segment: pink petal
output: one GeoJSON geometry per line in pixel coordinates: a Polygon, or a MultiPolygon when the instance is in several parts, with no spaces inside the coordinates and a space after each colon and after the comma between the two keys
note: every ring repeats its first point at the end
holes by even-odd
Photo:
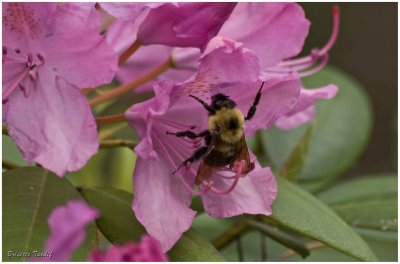
{"type": "MultiPolygon", "coordinates": [[[[112,23],[107,30],[106,35],[106,39],[110,46],[120,55],[133,43],[135,42],[138,29],[138,23],[133,23],[129,21],[125,21],[120,19],[118,19],[112,23]]],[[[139,48],[138,52],[141,50],[139,48]]]]}
{"type": "Polygon", "coordinates": [[[211,82],[227,83],[228,82],[232,83],[237,82],[254,82],[258,80],[260,70],[257,56],[252,52],[242,47],[242,44],[226,38],[217,36],[210,41],[202,55],[198,72],[198,77],[204,77],[204,79],[215,79],[211,82]]]}
{"type": "Polygon", "coordinates": [[[77,32],[72,36],[68,37],[64,36],[56,36],[48,38],[44,44],[46,48],[45,59],[48,67],[59,76],[63,77],[69,82],[81,88],[95,87],[107,83],[111,82],[118,68],[117,64],[118,56],[102,37],[94,32],[77,32]]]}
{"type": "Polygon", "coordinates": [[[133,179],[135,188],[135,195],[132,207],[138,220],[143,224],[149,234],[160,242],[164,253],[172,247],[185,231],[189,229],[196,212],[189,208],[192,198],[191,194],[183,185],[180,179],[177,175],[172,175],[168,165],[161,157],[158,161],[146,160],[139,157],[136,163],[133,179]]]}
{"type": "MultiPolygon", "coordinates": [[[[219,195],[210,191],[202,196],[203,206],[206,212],[211,216],[217,218],[230,217],[242,214],[260,214],[269,215],[272,213],[271,206],[277,195],[277,185],[274,176],[269,168],[261,168],[258,164],[255,169],[247,175],[239,180],[238,184],[233,191],[225,195],[219,195]]],[[[231,181],[214,175],[212,178],[214,185],[220,189],[227,189],[231,186],[231,181]]]]}
{"type": "Polygon", "coordinates": [[[291,129],[310,121],[313,120],[315,115],[314,110],[314,105],[318,100],[323,99],[330,99],[334,97],[338,91],[337,86],[332,84],[324,87],[319,88],[315,89],[302,89],[298,100],[294,108],[288,113],[284,116],[277,120],[276,124],[279,128],[284,129],[291,129]]]}
{"type": "Polygon", "coordinates": [[[140,13],[150,8],[155,8],[163,4],[164,3],[147,3],[143,2],[139,3],[120,3],[108,2],[110,3],[102,2],[104,3],[99,3],[102,8],[109,14],[115,17],[120,19],[133,21],[134,20],[140,15],[140,13]]]}
{"type": "Polygon", "coordinates": [[[212,37],[216,35],[235,7],[237,3],[188,3],[173,4],[168,3],[151,10],[149,14],[140,26],[138,34],[138,38],[144,45],[155,44],[162,44],[170,46],[183,47],[198,47],[202,49],[212,37]]]}
{"type": "Polygon", "coordinates": [[[162,251],[159,242],[150,236],[144,235],[141,240],[139,244],[129,242],[125,244],[120,246],[116,245],[111,246],[107,251],[103,252],[98,250],[94,250],[91,254],[89,261],[100,262],[108,262],[112,261],[121,262],[155,262],[168,261],[167,257],[162,251]]]}
{"type": "Polygon", "coordinates": [[[256,53],[260,59],[261,68],[271,67],[284,59],[292,57],[296,55],[301,51],[311,23],[305,17],[303,9],[298,4],[292,3],[239,3],[229,19],[222,28],[219,35],[229,37],[243,43],[246,48],[250,49],[256,53]]]}
{"type": "MultiPolygon", "coordinates": [[[[192,75],[194,71],[191,69],[187,69],[187,67],[185,59],[189,59],[191,64],[193,60],[197,62],[199,50],[195,48],[189,50],[195,55],[187,54],[188,48],[181,49],[187,51],[178,53],[179,57],[175,57],[175,49],[162,45],[151,45],[149,46],[143,46],[135,52],[134,56],[130,57],[124,64],[120,66],[117,76],[118,80],[122,83],[130,82],[165,62],[172,54],[175,67],[153,80],[154,81],[158,81],[162,79],[167,79],[177,81],[183,81],[192,75]],[[184,56],[187,58],[182,58],[184,56]]],[[[114,49],[118,54],[122,54],[136,39],[136,35],[139,24],[136,20],[135,23],[121,20],[117,20],[107,29],[107,41],[114,49]]],[[[135,91],[140,92],[151,90],[152,86],[152,82],[149,82],[135,91]]],[[[195,68],[197,68],[197,63],[196,64],[195,68]]]]}
{"type": "Polygon", "coordinates": [[[98,11],[94,10],[94,4],[92,3],[93,8],[89,8],[82,3],[65,3],[65,4],[57,6],[57,10],[54,14],[51,26],[52,33],[58,36],[63,35],[73,36],[77,33],[84,31],[91,31],[94,33],[98,33],[100,28],[100,15],[98,11]]]}
{"type": "Polygon", "coordinates": [[[155,85],[156,96],[144,102],[133,105],[130,109],[127,110],[125,114],[126,118],[132,127],[134,127],[142,140],[139,144],[135,149],[135,152],[140,156],[145,159],[158,159],[157,152],[154,150],[152,141],[151,134],[153,127],[154,116],[163,116],[170,106],[170,94],[173,88],[173,83],[165,81],[155,85]]]}
{"type": "Polygon", "coordinates": [[[185,98],[193,102],[195,101],[189,98],[189,95],[195,95],[210,103],[211,96],[220,92],[229,95],[236,93],[238,99],[248,96],[255,96],[257,92],[258,88],[254,85],[255,92],[253,93],[251,87],[249,90],[249,83],[253,83],[258,80],[260,72],[257,56],[252,52],[242,47],[242,44],[226,38],[220,37],[215,37],[210,41],[202,55],[200,61],[200,65],[197,73],[185,82],[175,87],[173,94],[178,98],[185,98]],[[242,88],[236,88],[241,85],[242,88]]]}
{"type": "Polygon", "coordinates": [[[61,206],[54,209],[49,216],[48,221],[51,230],[51,234],[46,243],[45,247],[45,251],[53,253],[51,261],[69,261],[70,257],[74,250],[82,244],[86,236],[85,227],[97,218],[99,214],[97,210],[88,206],[85,202],[79,201],[69,201],[66,206],[61,206]]]}
{"type": "Polygon", "coordinates": [[[23,92],[15,93],[9,98],[7,115],[5,117],[9,133],[27,161],[37,163],[61,176],[67,171],[74,171],[79,170],[98,149],[98,144],[96,124],[86,100],[79,89],[65,81],[64,79],[40,72],[35,87],[32,87],[30,94],[26,97],[23,92]]]}
{"type": "Polygon", "coordinates": [[[2,29],[3,37],[3,46],[6,46],[14,48],[18,48],[22,50],[26,50],[30,46],[34,45],[34,42],[47,34],[47,23],[51,18],[57,7],[57,3],[2,3],[3,13],[3,25],[2,29]],[[22,16],[19,14],[25,14],[22,16]]]}
{"type": "MultiPolygon", "coordinates": [[[[301,87],[301,82],[295,77],[285,77],[287,78],[273,79],[266,80],[263,88],[261,97],[254,117],[246,123],[245,128],[246,137],[251,137],[258,129],[266,129],[272,126],[280,117],[284,116],[292,110],[298,99],[301,87]]],[[[253,103],[257,93],[261,85],[261,81],[260,82],[235,85],[229,89],[232,92],[228,92],[228,88],[227,88],[225,93],[231,96],[237,103],[239,108],[244,114],[246,116],[250,107],[253,103]]]]}
{"type": "Polygon", "coordinates": [[[293,114],[289,116],[282,117],[277,120],[275,124],[279,129],[286,130],[293,129],[303,124],[311,121],[314,120],[315,116],[315,110],[314,106],[310,106],[310,107],[302,111],[293,114]]]}

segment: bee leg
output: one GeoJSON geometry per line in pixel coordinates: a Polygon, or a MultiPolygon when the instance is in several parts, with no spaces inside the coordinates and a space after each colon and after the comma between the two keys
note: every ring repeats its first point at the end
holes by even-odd
{"type": "Polygon", "coordinates": [[[181,168],[189,165],[195,161],[196,161],[203,157],[207,152],[209,148],[208,146],[204,146],[195,151],[193,155],[181,163],[177,168],[172,174],[174,174],[181,168]]]}
{"type": "Polygon", "coordinates": [[[256,96],[252,105],[248,111],[247,115],[245,119],[246,121],[251,119],[254,115],[256,111],[256,108],[260,100],[261,96],[261,92],[264,85],[264,82],[262,82],[262,84],[256,96]]]}
{"type": "Polygon", "coordinates": [[[189,130],[185,131],[173,132],[167,131],[166,134],[170,135],[174,135],[178,137],[187,137],[191,139],[194,139],[200,137],[204,137],[211,133],[207,130],[206,130],[198,134],[195,133],[189,130]]]}
{"type": "Polygon", "coordinates": [[[195,96],[191,95],[188,95],[198,101],[209,113],[210,114],[215,114],[215,110],[209,105],[199,98],[195,96]]]}

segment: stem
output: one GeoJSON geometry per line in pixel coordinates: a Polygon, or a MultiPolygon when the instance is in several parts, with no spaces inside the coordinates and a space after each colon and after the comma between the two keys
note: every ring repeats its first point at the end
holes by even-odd
{"type": "Polygon", "coordinates": [[[119,123],[119,124],[107,129],[101,129],[98,134],[99,141],[104,140],[112,136],[112,135],[125,128],[127,128],[127,127],[126,123],[119,123]]]}
{"type": "Polygon", "coordinates": [[[268,256],[267,254],[266,237],[263,233],[260,232],[260,236],[261,252],[261,261],[264,262],[266,261],[268,256]]]}
{"type": "Polygon", "coordinates": [[[109,100],[117,97],[129,91],[134,89],[143,84],[155,78],[169,69],[173,67],[173,62],[171,58],[168,58],[164,63],[147,73],[143,75],[137,79],[129,83],[124,84],[109,91],[89,101],[90,106],[95,106],[109,100]]]}
{"type": "Polygon", "coordinates": [[[242,244],[241,237],[239,236],[236,240],[237,246],[238,258],[239,262],[243,262],[244,260],[244,256],[242,244]]]}
{"type": "MultiPolygon", "coordinates": [[[[321,242],[317,241],[316,241],[314,242],[313,242],[306,244],[307,249],[311,251],[320,248],[327,246],[321,242]]],[[[281,259],[285,259],[296,254],[293,250],[289,249],[282,254],[281,259]]]]}
{"type": "Polygon", "coordinates": [[[118,114],[114,115],[100,117],[96,117],[96,121],[97,125],[104,125],[118,123],[126,121],[124,114],[118,114]]]}
{"type": "Polygon", "coordinates": [[[137,40],[124,52],[123,53],[119,58],[119,60],[118,64],[120,65],[127,61],[130,56],[138,50],[141,45],[141,42],[138,40],[137,40]]]}
{"type": "Polygon", "coordinates": [[[235,224],[228,229],[222,234],[213,241],[212,243],[216,249],[220,250],[227,246],[236,239],[250,230],[249,226],[244,222],[240,222],[235,224]]]}
{"type": "Polygon", "coordinates": [[[100,141],[100,148],[104,149],[122,147],[127,147],[131,149],[133,149],[137,144],[137,142],[128,140],[113,139],[111,140],[104,140],[100,141]]]}
{"type": "Polygon", "coordinates": [[[3,160],[2,161],[2,165],[3,169],[7,169],[10,170],[15,169],[20,167],[19,165],[9,161],[3,160]]]}
{"type": "Polygon", "coordinates": [[[290,248],[295,252],[302,256],[304,258],[308,256],[310,252],[307,248],[302,242],[297,240],[293,237],[286,233],[278,229],[260,222],[254,220],[248,219],[246,222],[251,228],[260,232],[268,236],[281,244],[282,244],[290,248]]]}

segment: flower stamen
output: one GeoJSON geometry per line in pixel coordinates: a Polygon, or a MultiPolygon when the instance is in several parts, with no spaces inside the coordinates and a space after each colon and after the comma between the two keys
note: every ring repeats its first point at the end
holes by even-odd
{"type": "Polygon", "coordinates": [[[8,101],[8,98],[14,90],[18,87],[23,93],[25,97],[28,97],[30,93],[31,85],[23,82],[28,78],[28,80],[34,83],[37,79],[38,73],[38,67],[43,65],[45,61],[44,57],[40,54],[37,54],[37,59],[33,59],[35,58],[32,53],[25,54],[21,52],[20,48],[15,48],[14,51],[16,53],[8,53],[7,47],[3,46],[3,60],[2,58],[3,65],[6,63],[14,63],[9,65],[14,67],[14,64],[19,64],[23,67],[19,68],[17,65],[16,69],[20,69],[15,75],[9,76],[5,85],[6,89],[2,92],[2,102],[4,103],[8,101]]]}
{"type": "MultiPolygon", "coordinates": [[[[199,191],[197,191],[188,185],[186,181],[184,175],[183,177],[183,173],[178,172],[177,174],[180,176],[181,180],[186,188],[194,195],[202,196],[203,195],[212,188],[212,182],[208,183],[204,189],[199,191]]],[[[188,171],[189,170],[185,170],[186,174],[188,171]]]]}
{"type": "Polygon", "coordinates": [[[222,190],[213,186],[212,183],[205,180],[203,182],[207,187],[208,188],[215,193],[220,195],[224,195],[228,194],[234,190],[241,176],[245,163],[243,160],[242,161],[236,162],[235,163],[235,168],[236,174],[234,180],[234,181],[231,186],[227,189],[226,190],[222,190]]]}
{"type": "Polygon", "coordinates": [[[320,64],[312,69],[304,72],[299,73],[300,77],[308,76],[317,72],[321,70],[327,63],[328,58],[328,53],[336,41],[338,35],[340,24],[340,10],[338,6],[334,6],[332,10],[332,17],[333,21],[332,32],[330,37],[326,44],[320,49],[313,49],[309,55],[295,59],[287,60],[280,63],[274,68],[267,69],[267,73],[272,73],[272,75],[285,75],[300,71],[305,70],[311,67],[320,60],[320,64]]]}

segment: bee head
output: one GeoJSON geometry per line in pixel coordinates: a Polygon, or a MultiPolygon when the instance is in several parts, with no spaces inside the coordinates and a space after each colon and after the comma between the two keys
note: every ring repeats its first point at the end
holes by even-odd
{"type": "Polygon", "coordinates": [[[216,94],[211,97],[212,102],[211,105],[211,106],[213,109],[218,111],[219,110],[224,107],[226,108],[230,108],[231,109],[236,107],[236,103],[232,100],[228,98],[230,97],[223,94],[216,94]]]}

